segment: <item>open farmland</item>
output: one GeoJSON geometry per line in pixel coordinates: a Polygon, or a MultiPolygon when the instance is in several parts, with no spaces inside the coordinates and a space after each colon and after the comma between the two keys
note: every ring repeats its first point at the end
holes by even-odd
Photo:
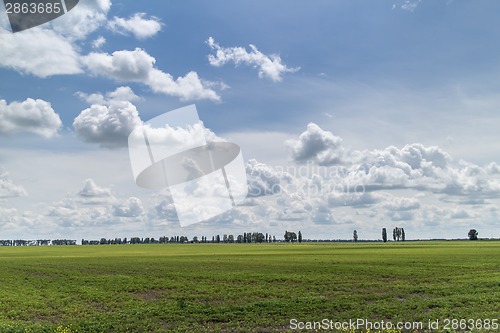
{"type": "MultiPolygon", "coordinates": [[[[500,242],[490,241],[381,243],[287,244],[242,245],[230,244],[59,246],[43,247],[0,247],[0,332],[257,332],[292,331],[290,321],[295,318],[297,323],[329,320],[341,322],[362,318],[375,322],[423,322],[425,332],[429,321],[439,320],[439,331],[443,331],[447,319],[498,320],[500,311],[500,242]]],[[[500,331],[490,326],[477,331],[500,331]]]]}

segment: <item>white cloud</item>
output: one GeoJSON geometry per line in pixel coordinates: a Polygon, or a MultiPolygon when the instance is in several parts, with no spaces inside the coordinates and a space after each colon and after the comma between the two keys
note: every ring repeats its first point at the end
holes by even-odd
{"type": "MultiPolygon", "coordinates": [[[[110,0],[90,0],[85,2],[81,2],[72,10],[66,14],[42,27],[36,27],[19,33],[13,34],[5,28],[0,28],[0,67],[9,68],[19,72],[44,78],[55,75],[61,75],[80,74],[86,72],[92,75],[105,77],[122,82],[138,82],[144,84],[154,92],[178,97],[182,100],[199,100],[206,99],[216,101],[221,99],[213,87],[228,88],[224,83],[206,81],[201,79],[196,72],[190,71],[186,75],[175,78],[171,75],[155,67],[155,59],[142,49],[116,51],[111,54],[96,52],[81,56],[79,41],[84,40],[99,28],[106,25],[108,12],[111,5],[110,0]]],[[[161,30],[161,22],[153,16],[147,20],[142,12],[134,15],[129,19],[116,18],[108,25],[113,31],[132,34],[138,38],[144,38],[152,36],[161,30]]],[[[90,42],[93,49],[99,49],[106,41],[102,35],[90,42]]]]}
{"type": "Polygon", "coordinates": [[[182,100],[199,100],[206,99],[214,101],[220,101],[220,97],[212,87],[219,85],[218,83],[201,80],[196,72],[191,71],[183,77],[182,76],[175,79],[169,74],[159,70],[155,69],[151,71],[146,84],[151,88],[153,92],[179,97],[182,100]]]}
{"type": "Polygon", "coordinates": [[[493,162],[489,164],[488,164],[486,168],[486,172],[491,175],[493,175],[500,174],[500,166],[494,162],[493,162]]]}
{"type": "MultiPolygon", "coordinates": [[[[37,27],[15,34],[5,29],[0,28],[0,67],[4,67],[43,78],[55,75],[81,74],[85,68],[90,74],[104,76],[119,81],[139,82],[145,84],[154,92],[178,97],[182,100],[192,100],[207,99],[215,101],[221,100],[213,86],[220,86],[222,90],[225,85],[200,79],[197,73],[192,71],[176,79],[171,75],[154,67],[155,59],[140,48],[133,51],[116,51],[111,54],[94,52],[84,56],[79,54],[80,50],[76,42],[84,39],[107,22],[107,14],[111,5],[110,0],[90,0],[81,3],[72,10],[63,16],[42,27],[37,27]]],[[[127,20],[115,18],[109,25],[113,31],[122,32],[128,32],[139,38],[149,37],[161,30],[161,24],[156,17],[145,19],[144,14],[138,13],[127,20]]],[[[101,36],[90,43],[94,49],[99,49],[105,42],[105,38],[101,36]]]]}
{"type": "Polygon", "coordinates": [[[150,88],[153,92],[165,94],[178,97],[182,100],[188,100],[207,99],[217,101],[221,99],[218,95],[210,86],[201,80],[196,72],[190,72],[183,77],[175,79],[171,75],[160,70],[155,67],[156,59],[141,49],[137,48],[133,51],[116,51],[111,54],[93,52],[86,56],[82,57],[82,62],[92,75],[107,77],[122,82],[126,81],[143,83],[150,88]]]}
{"type": "Polygon", "coordinates": [[[243,64],[252,66],[258,69],[260,78],[266,77],[277,83],[282,80],[282,75],[286,73],[292,73],[296,72],[301,68],[290,68],[283,64],[281,58],[275,54],[268,56],[259,51],[255,45],[250,45],[251,52],[248,52],[244,47],[222,47],[217,43],[215,41],[213,37],[209,37],[207,43],[212,50],[216,52],[215,55],[208,55],[209,63],[213,66],[220,67],[232,61],[235,65],[243,64]]]}
{"type": "Polygon", "coordinates": [[[111,0],[88,0],[86,1],[80,1],[76,7],[64,15],[53,21],[50,24],[54,31],[71,41],[82,40],[107,22],[107,15],[111,5],[111,0]]]}
{"type": "Polygon", "coordinates": [[[125,50],[113,52],[111,55],[106,53],[99,53],[93,52],[86,56],[82,57],[82,61],[86,67],[90,70],[91,74],[97,75],[106,76],[118,81],[128,81],[145,82],[148,80],[149,74],[154,68],[155,59],[142,49],[137,48],[133,51],[129,51],[125,50]]]}
{"type": "Polygon", "coordinates": [[[287,176],[284,174],[265,164],[252,159],[247,162],[246,167],[246,172],[249,185],[248,192],[248,197],[257,197],[261,196],[270,195],[281,192],[281,180],[287,176]]]}
{"type": "Polygon", "coordinates": [[[324,224],[346,225],[338,230],[347,230],[351,224],[355,224],[359,231],[376,230],[377,234],[385,221],[401,223],[412,237],[419,237],[437,225],[459,225],[466,228],[471,221],[484,214],[499,194],[500,175],[496,163],[491,163],[484,167],[461,161],[457,162],[440,147],[423,145],[419,143],[409,144],[400,148],[392,146],[380,150],[376,149],[362,151],[352,150],[342,146],[342,139],[316,125],[311,125],[295,140],[286,140],[287,145],[291,148],[291,155],[298,164],[281,167],[250,160],[247,165],[247,174],[249,185],[249,196],[259,204],[242,205],[214,220],[237,227],[241,223],[251,225],[263,225],[274,228],[280,226],[291,229],[291,224],[300,225],[303,230],[324,224]],[[456,204],[469,203],[467,208],[449,207],[456,204]],[[239,218],[238,223],[231,223],[232,217],[239,218]],[[342,157],[338,159],[326,158],[333,155],[342,157]],[[440,207],[438,201],[449,200],[440,207]],[[426,230],[419,230],[419,226],[426,230]]]}
{"type": "Polygon", "coordinates": [[[174,221],[179,222],[178,218],[174,203],[173,202],[172,198],[168,195],[162,200],[154,205],[154,209],[156,213],[159,218],[168,220],[169,221],[174,221]]]}
{"type": "Polygon", "coordinates": [[[399,0],[399,1],[393,4],[392,9],[396,9],[399,8],[406,11],[413,12],[417,7],[420,4],[421,0],[399,0]]]}
{"type": "Polygon", "coordinates": [[[19,185],[14,184],[8,173],[0,171],[0,199],[10,198],[17,197],[26,196],[27,194],[26,190],[21,186],[19,185]]]}
{"type": "Polygon", "coordinates": [[[79,61],[79,48],[75,41],[84,39],[107,21],[107,13],[111,5],[110,0],[89,0],[80,2],[77,6],[66,14],[49,23],[14,34],[7,28],[0,28],[0,67],[9,68],[24,73],[44,78],[50,76],[57,75],[80,74],[82,70],[79,61]]]}
{"type": "Polygon", "coordinates": [[[110,189],[101,187],[96,184],[93,179],[88,179],[84,180],[83,187],[78,193],[78,202],[85,204],[100,204],[112,202],[115,200],[110,189]]]}
{"type": "Polygon", "coordinates": [[[161,127],[154,127],[143,123],[135,106],[131,101],[141,99],[128,87],[118,87],[117,89],[104,95],[99,93],[88,94],[80,92],[75,94],[92,106],[82,111],[74,120],[73,126],[78,137],[89,143],[97,143],[106,148],[118,148],[127,146],[129,134],[136,128],[140,126],[147,135],[150,144],[171,151],[179,151],[181,146],[190,145],[201,142],[223,142],[227,140],[219,137],[209,129],[205,128],[201,122],[185,128],[172,127],[168,125],[161,127]]]}
{"type": "Polygon", "coordinates": [[[34,133],[45,138],[55,137],[62,124],[58,114],[53,109],[50,103],[43,100],[29,98],[22,102],[13,102],[9,104],[4,100],[0,100],[0,134],[11,134],[21,132],[27,132],[34,133]]]}
{"type": "Polygon", "coordinates": [[[291,158],[298,163],[312,163],[316,165],[329,167],[331,166],[350,167],[335,177],[335,181],[346,186],[361,185],[368,191],[403,188],[411,188],[454,195],[472,195],[493,196],[500,193],[500,175],[497,171],[498,167],[494,162],[482,167],[464,161],[454,162],[450,155],[439,147],[433,146],[425,146],[419,143],[409,144],[401,148],[391,146],[381,150],[376,149],[361,151],[347,149],[342,146],[342,139],[323,129],[311,122],[305,131],[295,140],[287,140],[286,144],[291,150],[291,158]]]}
{"type": "Polygon", "coordinates": [[[123,147],[127,145],[129,135],[135,127],[142,125],[137,109],[129,100],[138,99],[129,87],[119,87],[113,92],[107,94],[106,97],[100,94],[96,94],[88,95],[79,93],[80,96],[90,103],[94,103],[88,108],[82,111],[75,119],[73,123],[73,127],[80,138],[87,142],[100,144],[102,147],[111,148],[123,147]]]}
{"type": "Polygon", "coordinates": [[[336,191],[328,195],[328,203],[331,208],[347,206],[356,207],[364,207],[375,204],[382,200],[381,197],[373,193],[361,192],[336,191]]]}
{"type": "Polygon", "coordinates": [[[384,203],[384,207],[389,210],[392,211],[408,211],[415,210],[421,207],[421,206],[420,202],[416,199],[412,198],[398,197],[389,197],[384,203]]]}
{"type": "Polygon", "coordinates": [[[69,74],[78,74],[82,72],[78,61],[79,55],[77,50],[74,45],[62,36],[53,31],[37,27],[18,33],[12,33],[6,30],[0,29],[0,62],[0,67],[9,68],[27,74],[31,74],[43,78],[54,75],[69,74]]]}
{"type": "Polygon", "coordinates": [[[4,229],[6,223],[11,223],[15,222],[18,218],[18,213],[16,209],[14,208],[9,208],[1,207],[0,205],[0,226],[1,224],[4,229]]]}
{"type": "Polygon", "coordinates": [[[114,211],[113,212],[114,216],[123,217],[139,217],[145,213],[141,200],[135,197],[130,197],[124,202],[113,207],[114,211]]]}
{"type": "Polygon", "coordinates": [[[320,165],[332,165],[341,163],[344,153],[344,149],[342,146],[342,139],[332,134],[331,132],[322,130],[319,126],[314,123],[309,123],[305,132],[301,133],[298,140],[290,140],[285,143],[291,150],[293,161],[301,163],[307,161],[313,161],[320,165]]]}
{"type": "Polygon", "coordinates": [[[52,206],[48,208],[47,216],[60,217],[68,217],[77,216],[78,214],[78,208],[76,204],[73,200],[67,200],[64,200],[57,202],[52,206]]]}
{"type": "Polygon", "coordinates": [[[319,205],[315,205],[311,219],[313,223],[322,225],[325,224],[334,224],[335,222],[332,212],[328,206],[324,204],[317,204],[319,205]]]}
{"type": "MultiPolygon", "coordinates": [[[[441,236],[440,230],[454,230],[442,236],[456,235],[465,237],[470,225],[474,226],[485,236],[491,233],[488,224],[496,221],[492,209],[498,205],[498,185],[500,181],[497,163],[490,163],[483,167],[471,163],[456,161],[440,147],[427,146],[420,143],[361,151],[349,149],[347,139],[337,145],[325,145],[333,150],[339,149],[344,153],[337,164],[319,166],[318,153],[298,164],[268,164],[249,160],[247,167],[249,186],[260,191],[241,205],[198,226],[181,229],[176,216],[175,206],[169,196],[148,197],[149,193],[137,192],[129,171],[120,167],[119,159],[126,161],[125,155],[110,151],[107,157],[103,151],[89,152],[85,158],[94,169],[80,167],[80,178],[109,179],[113,186],[88,180],[74,190],[68,198],[58,201],[52,197],[39,214],[29,214],[25,206],[14,206],[19,200],[8,200],[10,207],[3,207],[0,199],[0,221],[9,225],[9,235],[27,235],[45,225],[52,239],[58,230],[65,235],[75,233],[77,238],[172,235],[205,236],[226,233],[236,234],[246,231],[265,231],[282,238],[283,230],[302,231],[304,237],[319,238],[351,238],[353,229],[357,229],[362,238],[371,239],[380,237],[380,228],[387,227],[389,232],[395,226],[405,227],[408,239],[441,236]],[[109,158],[113,166],[105,171],[94,170],[102,164],[103,158],[109,158]],[[111,170],[121,170],[115,178],[103,177],[102,173],[111,170]],[[336,225],[325,231],[325,225],[336,225]],[[447,188],[451,183],[457,186],[447,188]]],[[[129,87],[121,87],[107,94],[78,94],[82,99],[91,104],[108,106],[139,99],[129,87]]],[[[313,131],[324,142],[332,142],[324,138],[337,137],[319,127],[313,131]]],[[[83,157],[78,157],[77,161],[69,162],[71,155],[63,162],[52,161],[46,165],[82,164],[83,157]]],[[[285,141],[287,135],[266,136],[267,141],[285,141]]],[[[37,188],[26,182],[31,197],[37,188]]],[[[294,140],[300,144],[300,131],[294,140]]],[[[60,183],[69,182],[65,175],[60,183]]],[[[66,186],[57,187],[64,193],[66,186]]],[[[250,137],[258,137],[258,133],[251,133],[250,137]]],[[[10,160],[11,155],[5,155],[3,159],[10,160]]]]}
{"type": "Polygon", "coordinates": [[[457,206],[451,213],[450,217],[453,219],[466,219],[471,217],[471,216],[468,211],[462,208],[458,208],[457,206]]]}
{"type": "MultiPolygon", "coordinates": [[[[56,201],[48,205],[44,213],[40,215],[40,222],[45,224],[50,223],[54,224],[51,231],[61,230],[66,234],[73,231],[85,232],[85,238],[89,232],[94,233],[98,230],[103,233],[116,232],[116,225],[121,225],[121,231],[133,226],[126,223],[130,222],[143,221],[143,216],[145,213],[141,200],[134,197],[119,201],[114,196],[109,188],[99,186],[92,179],[88,179],[83,182],[83,186],[81,190],[70,195],[62,200],[56,201]]],[[[116,233],[112,233],[112,237],[116,237],[116,233]]]]}
{"type": "Polygon", "coordinates": [[[114,32],[126,35],[131,34],[138,39],[143,39],[151,37],[158,33],[161,29],[161,24],[160,20],[156,17],[152,17],[149,19],[144,19],[145,13],[136,13],[128,19],[118,17],[114,17],[113,20],[108,23],[108,28],[114,32]]]}
{"type": "Polygon", "coordinates": [[[99,36],[98,38],[93,41],[92,40],[91,46],[92,44],[92,48],[97,49],[101,48],[106,42],[106,40],[103,36],[99,36]]]}
{"type": "Polygon", "coordinates": [[[42,218],[43,223],[53,223],[55,224],[54,228],[62,228],[66,234],[72,229],[86,230],[87,228],[104,227],[108,225],[114,225],[120,222],[112,218],[109,207],[105,206],[81,206],[71,198],[66,199],[52,203],[47,209],[42,218]]]}

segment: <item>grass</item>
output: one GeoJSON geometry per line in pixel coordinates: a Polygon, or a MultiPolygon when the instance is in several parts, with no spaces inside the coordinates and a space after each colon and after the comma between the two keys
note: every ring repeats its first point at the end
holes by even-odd
{"type": "Polygon", "coordinates": [[[442,332],[445,319],[497,319],[500,312],[500,242],[436,242],[244,245],[228,244],[76,246],[46,247],[0,247],[0,332],[261,332],[277,332],[290,331],[290,320],[294,318],[301,322],[321,321],[326,318],[340,322],[362,318],[375,322],[421,321],[426,325],[429,320],[440,320],[442,332]]]}

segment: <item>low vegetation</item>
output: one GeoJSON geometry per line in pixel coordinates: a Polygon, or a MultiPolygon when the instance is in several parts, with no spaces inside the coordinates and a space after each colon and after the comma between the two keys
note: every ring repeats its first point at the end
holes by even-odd
{"type": "MultiPolygon", "coordinates": [[[[480,241],[432,242],[421,242],[297,244],[167,244],[88,246],[0,247],[0,332],[279,332],[291,332],[291,319],[301,322],[317,322],[325,319],[341,322],[362,318],[376,322],[385,321],[423,322],[425,326],[430,320],[461,319],[497,319],[500,312],[500,273],[499,267],[500,241],[480,241]]],[[[340,331],[354,332],[348,328],[340,331]]],[[[399,332],[393,329],[383,332],[399,332]]],[[[425,328],[413,331],[424,332],[425,328]]]]}

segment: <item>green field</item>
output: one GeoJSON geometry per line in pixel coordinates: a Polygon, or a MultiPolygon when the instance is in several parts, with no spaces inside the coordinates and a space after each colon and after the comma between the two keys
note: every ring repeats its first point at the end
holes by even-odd
{"type": "MultiPolygon", "coordinates": [[[[226,244],[58,246],[44,247],[0,247],[0,332],[285,332],[292,331],[290,321],[307,323],[329,319],[335,322],[364,319],[376,324],[382,321],[401,322],[439,320],[440,332],[444,331],[445,320],[473,319],[489,328],[476,331],[500,332],[487,324],[487,320],[500,320],[500,241],[462,241],[456,242],[357,243],[313,244],[278,244],[248,245],[226,244]]],[[[451,321],[449,332],[467,330],[451,329],[451,321]]]]}

